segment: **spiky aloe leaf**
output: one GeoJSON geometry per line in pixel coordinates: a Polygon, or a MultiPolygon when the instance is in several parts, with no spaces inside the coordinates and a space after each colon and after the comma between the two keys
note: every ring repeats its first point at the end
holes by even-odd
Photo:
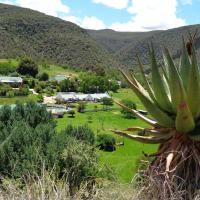
{"type": "Polygon", "coordinates": [[[144,71],[144,67],[138,55],[137,54],[137,58],[141,73],[144,83],[146,89],[149,94],[149,95],[154,102],[156,102],[155,96],[153,91],[147,79],[144,71]]]}
{"type": "Polygon", "coordinates": [[[187,93],[188,95],[188,99],[189,107],[195,119],[199,117],[200,113],[200,105],[199,107],[200,99],[200,73],[199,68],[197,62],[195,48],[193,44],[192,47],[192,51],[191,60],[192,62],[189,75],[189,81],[187,93]]]}
{"type": "Polygon", "coordinates": [[[167,92],[165,88],[161,74],[160,74],[158,65],[156,60],[155,53],[153,47],[151,48],[153,49],[149,49],[149,53],[151,58],[152,76],[152,85],[155,96],[156,99],[160,107],[166,111],[171,112],[172,110],[171,104],[168,97],[167,92]]]}
{"type": "Polygon", "coordinates": [[[127,82],[130,86],[134,92],[143,104],[152,117],[161,125],[167,127],[173,127],[174,125],[174,120],[163,111],[149,98],[135,85],[133,83],[129,78],[123,71],[122,73],[127,82]]]}
{"type": "Polygon", "coordinates": [[[187,90],[189,80],[189,76],[191,67],[191,65],[187,50],[185,44],[184,37],[183,40],[183,48],[181,57],[180,62],[180,75],[183,82],[184,88],[187,90]]]}
{"type": "Polygon", "coordinates": [[[176,117],[176,129],[181,132],[186,133],[194,129],[195,125],[193,117],[188,105],[186,94],[183,84],[178,71],[174,63],[168,50],[169,49],[165,49],[165,53],[164,55],[167,62],[169,75],[169,85],[172,101],[174,111],[175,109],[177,114],[176,117]]]}
{"type": "Polygon", "coordinates": [[[117,130],[110,130],[114,133],[120,136],[126,137],[133,140],[144,143],[151,144],[158,144],[163,143],[170,139],[173,136],[169,134],[169,135],[155,137],[147,136],[141,136],[128,134],[128,133],[117,130]]]}

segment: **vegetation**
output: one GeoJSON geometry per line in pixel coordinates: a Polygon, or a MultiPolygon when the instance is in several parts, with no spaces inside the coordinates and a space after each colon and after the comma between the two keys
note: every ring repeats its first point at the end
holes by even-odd
{"type": "Polygon", "coordinates": [[[154,190],[150,190],[146,187],[145,193],[148,198],[151,199],[156,195],[158,200],[163,197],[163,190],[161,186],[164,186],[165,194],[165,198],[171,198],[171,191],[176,191],[178,189],[182,194],[182,199],[189,199],[194,198],[199,187],[200,181],[200,176],[199,172],[200,168],[199,159],[199,125],[200,109],[198,103],[200,99],[200,83],[199,68],[197,63],[195,45],[194,47],[195,34],[194,37],[191,36],[189,41],[186,46],[184,40],[180,66],[177,68],[167,48],[164,52],[165,67],[161,75],[155,56],[155,53],[153,47],[148,51],[151,59],[152,75],[152,85],[151,87],[143,71],[143,66],[139,60],[142,75],[146,90],[142,86],[134,77],[131,80],[130,76],[122,71],[124,77],[132,89],[141,101],[154,120],[142,115],[135,110],[131,109],[124,105],[119,103],[123,107],[131,111],[143,120],[152,126],[152,128],[144,128],[134,127],[128,128],[126,132],[115,130],[112,131],[118,135],[127,137],[134,140],[146,143],[160,144],[157,154],[151,155],[156,157],[150,164],[144,174],[151,178],[150,182],[145,181],[144,184],[151,185],[150,188],[154,183],[154,190]],[[143,130],[144,136],[135,135],[127,133],[128,132],[140,131],[143,130]]]}
{"type": "Polygon", "coordinates": [[[15,108],[11,109],[9,106],[5,106],[0,109],[0,141],[1,145],[0,162],[1,162],[0,171],[2,178],[10,178],[18,179],[23,189],[25,183],[29,182],[32,183],[32,178],[36,177],[41,178],[44,172],[51,174],[57,182],[62,181],[63,183],[67,182],[69,185],[69,194],[72,196],[79,190],[82,185],[86,185],[89,192],[95,184],[97,178],[104,178],[108,179],[112,178],[112,174],[110,170],[101,165],[101,168],[98,161],[98,156],[94,146],[95,139],[94,134],[89,128],[80,126],[76,128],[77,127],[68,126],[64,132],[57,133],[55,129],[56,124],[51,114],[47,112],[45,107],[30,102],[25,105],[18,103],[15,108]]]}
{"type": "MultiPolygon", "coordinates": [[[[126,118],[131,119],[131,118],[135,119],[136,117],[136,116],[132,111],[125,109],[127,108],[122,107],[121,110],[121,112],[126,118]]],[[[128,99],[125,99],[121,101],[122,104],[131,109],[135,109],[136,111],[136,104],[132,101],[128,99]]]]}
{"type": "Polygon", "coordinates": [[[30,58],[25,58],[21,59],[21,60],[17,69],[17,72],[22,75],[28,75],[33,77],[37,77],[36,76],[38,73],[38,67],[36,63],[30,58]]]}
{"type": "Polygon", "coordinates": [[[32,10],[4,4],[0,4],[0,13],[1,20],[0,24],[1,30],[1,35],[0,44],[1,42],[0,58],[17,58],[25,55],[31,57],[35,60],[44,63],[51,63],[67,65],[81,69],[92,70],[98,63],[102,63],[103,67],[110,67],[119,66],[119,64],[113,59],[111,55],[93,40],[88,34],[86,30],[82,29],[76,25],[54,17],[48,16],[39,12],[33,11],[32,10]]]}
{"type": "Polygon", "coordinates": [[[116,138],[109,134],[99,134],[97,137],[97,146],[98,146],[100,150],[111,151],[117,150],[116,149],[115,147],[116,143],[116,138]]]}

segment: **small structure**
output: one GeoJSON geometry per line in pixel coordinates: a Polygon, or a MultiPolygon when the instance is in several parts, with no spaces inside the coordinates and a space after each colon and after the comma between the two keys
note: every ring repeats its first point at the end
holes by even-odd
{"type": "Polygon", "coordinates": [[[49,80],[51,81],[55,81],[60,82],[66,80],[70,78],[70,76],[62,75],[57,75],[53,77],[49,80]]]}
{"type": "Polygon", "coordinates": [[[21,77],[12,77],[4,76],[0,76],[0,84],[9,84],[11,86],[15,87],[19,87],[21,84],[22,86],[23,80],[21,77]]]}

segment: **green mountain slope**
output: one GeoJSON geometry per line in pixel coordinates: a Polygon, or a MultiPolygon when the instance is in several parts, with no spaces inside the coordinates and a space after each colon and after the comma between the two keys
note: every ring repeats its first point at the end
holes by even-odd
{"type": "Polygon", "coordinates": [[[4,4],[0,4],[0,58],[13,58],[24,55],[30,56],[39,60],[47,60],[48,62],[60,64],[67,64],[73,67],[88,69],[94,68],[97,63],[101,63],[104,67],[115,67],[119,65],[108,51],[102,48],[85,30],[72,23],[64,21],[60,19],[43,14],[32,10],[9,5],[4,4]]]}
{"type": "MultiPolygon", "coordinates": [[[[106,49],[124,65],[127,66],[131,66],[135,65],[136,61],[135,60],[136,54],[139,54],[145,64],[148,64],[148,43],[153,42],[155,47],[158,58],[162,58],[162,49],[161,47],[165,46],[169,48],[175,58],[179,57],[180,53],[182,37],[183,35],[186,39],[188,36],[188,32],[194,33],[196,29],[200,30],[200,25],[194,25],[192,26],[187,26],[168,30],[164,31],[139,32],[117,32],[110,30],[102,30],[98,31],[88,30],[88,32],[100,45],[106,49]]],[[[198,35],[197,40],[197,46],[198,54],[200,54],[200,38],[198,35]]]]}

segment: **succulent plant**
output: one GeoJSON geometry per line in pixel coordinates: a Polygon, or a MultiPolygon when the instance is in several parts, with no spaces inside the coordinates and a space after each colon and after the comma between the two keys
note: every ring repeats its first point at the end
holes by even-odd
{"type": "MultiPolygon", "coordinates": [[[[115,134],[129,138],[143,143],[160,144],[158,152],[154,154],[155,158],[150,164],[146,172],[149,174],[155,173],[161,178],[165,174],[170,180],[175,176],[179,177],[187,183],[183,187],[191,194],[193,194],[200,184],[200,69],[197,62],[196,52],[194,43],[195,38],[190,35],[189,41],[186,45],[183,38],[183,47],[179,65],[176,64],[167,48],[164,48],[163,53],[163,62],[158,64],[153,46],[152,44],[149,48],[149,52],[151,67],[151,85],[145,74],[143,65],[139,57],[137,57],[143,81],[141,84],[135,77],[133,73],[121,71],[122,74],[130,87],[140,100],[148,112],[150,116],[144,116],[136,110],[128,108],[120,103],[118,104],[134,113],[141,119],[151,126],[151,128],[133,127],[127,129],[126,131],[112,130],[115,134]],[[141,135],[141,131],[144,133],[141,135]]],[[[178,184],[177,178],[175,183],[178,184]]]]}

